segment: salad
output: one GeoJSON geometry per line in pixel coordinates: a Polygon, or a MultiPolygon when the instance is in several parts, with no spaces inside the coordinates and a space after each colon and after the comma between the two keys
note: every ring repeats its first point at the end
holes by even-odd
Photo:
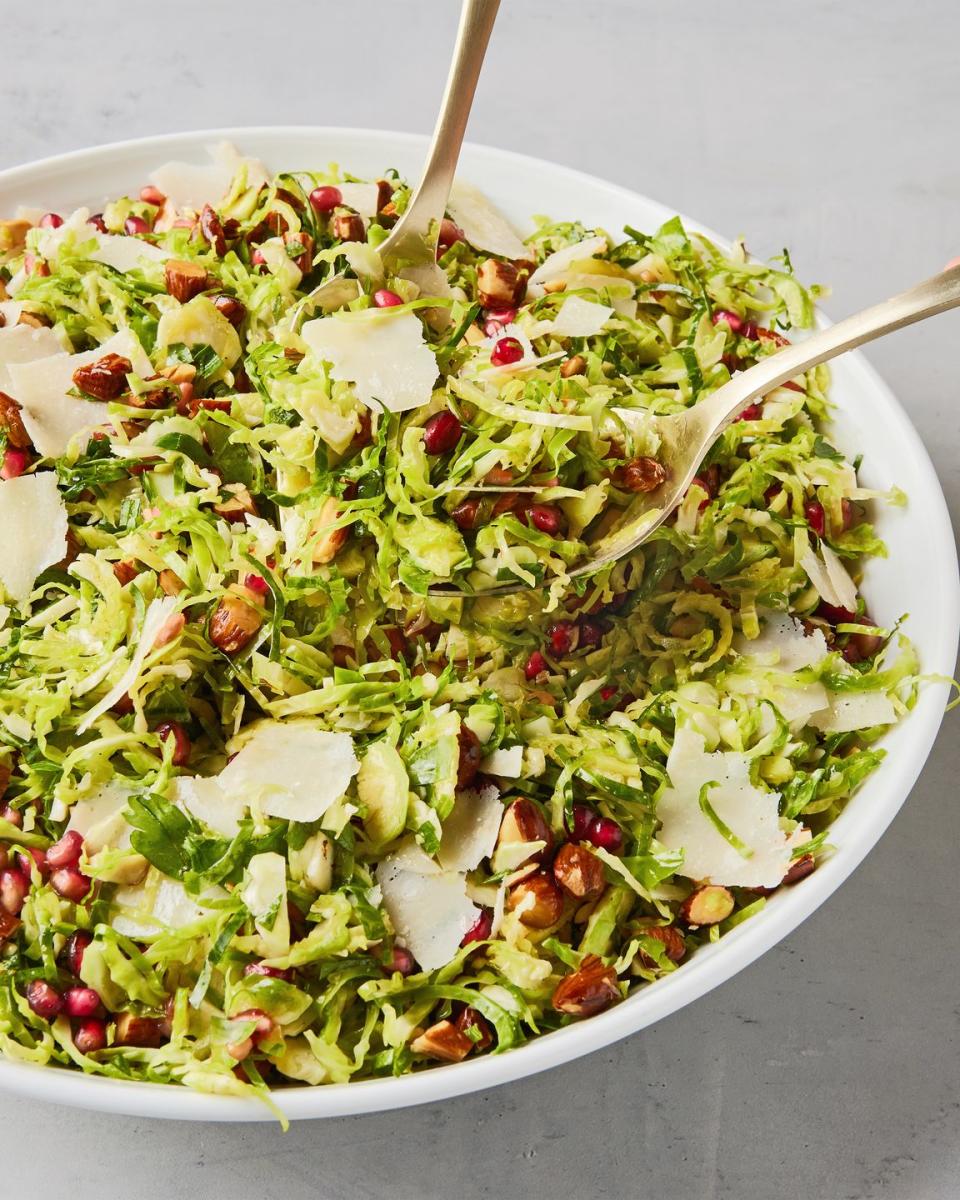
{"type": "Polygon", "coordinates": [[[206,167],[165,164],[138,193],[69,214],[20,210],[0,223],[0,838],[0,1052],[11,1059],[265,1099],[284,1083],[344,1083],[497,1053],[606,1009],[664,977],[816,868],[835,816],[883,756],[876,739],[913,705],[919,669],[907,639],[873,622],[857,585],[864,559],[885,552],[869,520],[873,505],[903,499],[861,487],[856,468],[828,439],[827,369],[818,368],[769,393],[721,436],[674,517],[628,559],[572,580],[569,571],[637,493],[656,487],[670,469],[638,416],[682,411],[812,322],[816,291],[797,282],[788,256],[765,265],[669,222],[652,234],[541,220],[524,240],[475,188],[457,187],[439,232],[438,273],[386,275],[377,251],[411,196],[394,172],[366,182],[336,168],[275,174],[222,145],[206,167]],[[511,596],[483,594],[507,580],[531,586],[511,596]],[[340,274],[336,298],[309,294],[340,274]]]}

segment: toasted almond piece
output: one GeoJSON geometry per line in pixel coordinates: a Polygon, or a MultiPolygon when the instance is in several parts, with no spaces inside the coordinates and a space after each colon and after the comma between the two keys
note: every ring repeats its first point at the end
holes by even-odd
{"type": "Polygon", "coordinates": [[[545,929],[557,923],[562,916],[564,906],[563,893],[551,877],[543,871],[530,876],[511,888],[507,898],[507,907],[509,911],[515,911],[523,924],[534,929],[545,929]]]}
{"type": "Polygon", "coordinates": [[[490,258],[480,264],[477,275],[478,298],[484,307],[499,309],[513,307],[521,301],[525,293],[527,276],[512,263],[490,258]]]}
{"type": "Polygon", "coordinates": [[[460,1062],[469,1054],[474,1045],[473,1041],[450,1020],[442,1020],[429,1028],[410,1043],[413,1053],[425,1055],[444,1062],[460,1062]]]}
{"type": "Polygon", "coordinates": [[[0,391],[0,430],[4,430],[9,445],[16,449],[29,449],[32,445],[31,439],[23,424],[20,405],[11,397],[0,391]]]}
{"type": "Polygon", "coordinates": [[[262,618],[259,612],[239,595],[228,593],[221,598],[210,620],[209,627],[209,638],[212,643],[227,654],[235,654],[244,648],[256,634],[262,625],[262,618]]]}
{"type": "Polygon", "coordinates": [[[563,363],[560,367],[560,371],[561,377],[566,378],[584,374],[586,369],[586,361],[584,357],[580,355],[574,355],[563,363]]]}
{"type": "MultiPolygon", "coordinates": [[[[315,564],[322,565],[333,561],[346,542],[349,536],[349,526],[327,528],[315,545],[313,552],[313,560],[315,564]]],[[[325,501],[313,523],[315,528],[322,529],[338,519],[341,514],[340,504],[336,498],[330,496],[325,501]]]]}
{"type": "Polygon", "coordinates": [[[553,864],[554,877],[559,885],[571,896],[580,900],[597,896],[604,890],[605,882],[603,863],[585,846],[566,842],[558,851],[553,864]]]}
{"type": "Polygon", "coordinates": [[[555,1010],[575,1016],[592,1016],[622,998],[613,966],[605,966],[597,955],[588,955],[583,961],[580,968],[563,979],[553,993],[552,1004],[555,1010]]]}
{"type": "Polygon", "coordinates": [[[182,303],[187,302],[202,292],[208,285],[208,272],[201,264],[186,260],[169,259],[165,264],[164,271],[165,286],[167,293],[182,303]]]}
{"type": "MultiPolygon", "coordinates": [[[[679,963],[686,954],[686,943],[682,933],[675,925],[668,925],[662,926],[652,925],[638,930],[638,934],[658,940],[664,945],[666,955],[673,963],[679,963]]],[[[637,955],[637,959],[642,967],[649,970],[656,969],[657,963],[641,949],[637,955]]]]}
{"type": "Polygon", "coordinates": [[[553,294],[560,293],[566,290],[567,285],[566,281],[557,279],[546,282],[542,285],[544,293],[553,294]]]}
{"type": "Polygon", "coordinates": [[[23,219],[0,220],[0,254],[16,254],[24,248],[27,233],[32,227],[31,222],[23,219]]]}
{"type": "Polygon", "coordinates": [[[535,802],[525,797],[519,797],[508,806],[501,823],[497,841],[497,848],[511,844],[533,842],[542,842],[546,844],[534,857],[541,858],[552,848],[553,838],[552,833],[540,809],[535,802]]]}
{"type": "Polygon", "coordinates": [[[158,1048],[164,1040],[162,1019],[142,1016],[127,1012],[119,1014],[116,1020],[115,1044],[123,1046],[158,1048]]]}
{"type": "Polygon", "coordinates": [[[726,919],[733,911],[735,903],[733,895],[727,888],[720,885],[704,885],[694,890],[684,901],[680,909],[680,916],[691,926],[702,926],[716,924],[726,919]]]}

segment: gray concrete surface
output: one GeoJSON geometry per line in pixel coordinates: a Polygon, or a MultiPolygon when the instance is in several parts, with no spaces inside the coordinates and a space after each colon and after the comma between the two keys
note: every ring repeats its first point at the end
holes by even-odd
{"type": "MultiPolygon", "coordinates": [[[[959,924],[956,919],[960,746],[955,720],[949,725],[908,805],[870,860],[818,914],[760,962],[689,1009],[620,1045],[523,1083],[435,1106],[293,1128],[194,1126],[112,1118],[0,1097],[0,1192],[6,1195],[70,1195],[76,1200],[177,1200],[198,1195],[330,1200],[553,1197],[760,1200],[783,1196],[809,1200],[947,1200],[960,1194],[960,1096],[957,1089],[959,924]]],[[[745,231],[755,252],[772,253],[788,242],[802,276],[833,283],[832,313],[848,312],[929,272],[960,251],[960,162],[956,134],[960,103],[960,10],[952,0],[809,0],[804,4],[654,4],[649,0],[505,0],[471,130],[473,139],[551,158],[644,190],[725,232],[745,231]]],[[[0,167],[111,139],[222,124],[321,123],[429,129],[456,18],[455,0],[335,3],[170,0],[156,7],[95,1],[30,5],[1,0],[0,167]]],[[[960,503],[957,324],[946,318],[876,346],[869,355],[907,404],[935,460],[955,517],[960,503]]]]}

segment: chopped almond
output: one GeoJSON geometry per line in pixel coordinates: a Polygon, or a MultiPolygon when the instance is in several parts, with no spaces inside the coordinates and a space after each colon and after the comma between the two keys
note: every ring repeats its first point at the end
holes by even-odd
{"type": "Polygon", "coordinates": [[[445,1062],[460,1062],[469,1054],[474,1045],[473,1041],[450,1020],[443,1020],[430,1027],[422,1034],[411,1042],[411,1049],[414,1053],[424,1055],[445,1062]]]}

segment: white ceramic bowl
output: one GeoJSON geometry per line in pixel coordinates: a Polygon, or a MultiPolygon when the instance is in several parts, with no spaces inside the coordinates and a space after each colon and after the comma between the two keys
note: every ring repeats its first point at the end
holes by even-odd
{"type": "MultiPolygon", "coordinates": [[[[785,937],[840,885],[878,840],[910,792],[934,742],[947,695],[944,683],[927,684],[912,715],[883,740],[888,756],[835,823],[831,838],[837,851],[798,887],[776,894],[760,914],[696,954],[676,972],[601,1015],[540,1038],[509,1052],[394,1079],[285,1089],[276,1098],[291,1119],[352,1114],[408,1106],[498,1085],[576,1058],[655,1023],[725,981],[785,937]]],[[[849,452],[863,452],[862,478],[869,487],[901,486],[910,497],[907,509],[882,508],[877,525],[889,548],[889,558],[870,562],[864,588],[873,617],[885,625],[909,612],[908,632],[917,646],[925,672],[952,675],[957,651],[960,591],[954,539],[943,495],[926,450],[896,399],[862,357],[852,353],[834,364],[833,397],[839,406],[835,440],[849,452]]],[[[0,173],[0,215],[8,215],[18,203],[65,211],[140,187],[151,169],[171,158],[203,162],[205,146],[227,137],[275,170],[317,167],[333,161],[368,178],[393,165],[410,180],[418,177],[427,142],[421,137],[377,131],[306,127],[231,129],[148,138],[59,156],[0,173]]],[[[490,148],[467,145],[462,153],[461,174],[486,192],[526,233],[531,213],[547,213],[557,219],[576,219],[619,233],[625,224],[652,230],[674,211],[618,186],[554,164],[490,148]]],[[[182,1087],[120,1081],[0,1060],[0,1088],[31,1097],[118,1113],[190,1120],[258,1121],[274,1119],[258,1102],[195,1093],[182,1087]]],[[[687,227],[714,234],[695,221],[687,227]]]]}

